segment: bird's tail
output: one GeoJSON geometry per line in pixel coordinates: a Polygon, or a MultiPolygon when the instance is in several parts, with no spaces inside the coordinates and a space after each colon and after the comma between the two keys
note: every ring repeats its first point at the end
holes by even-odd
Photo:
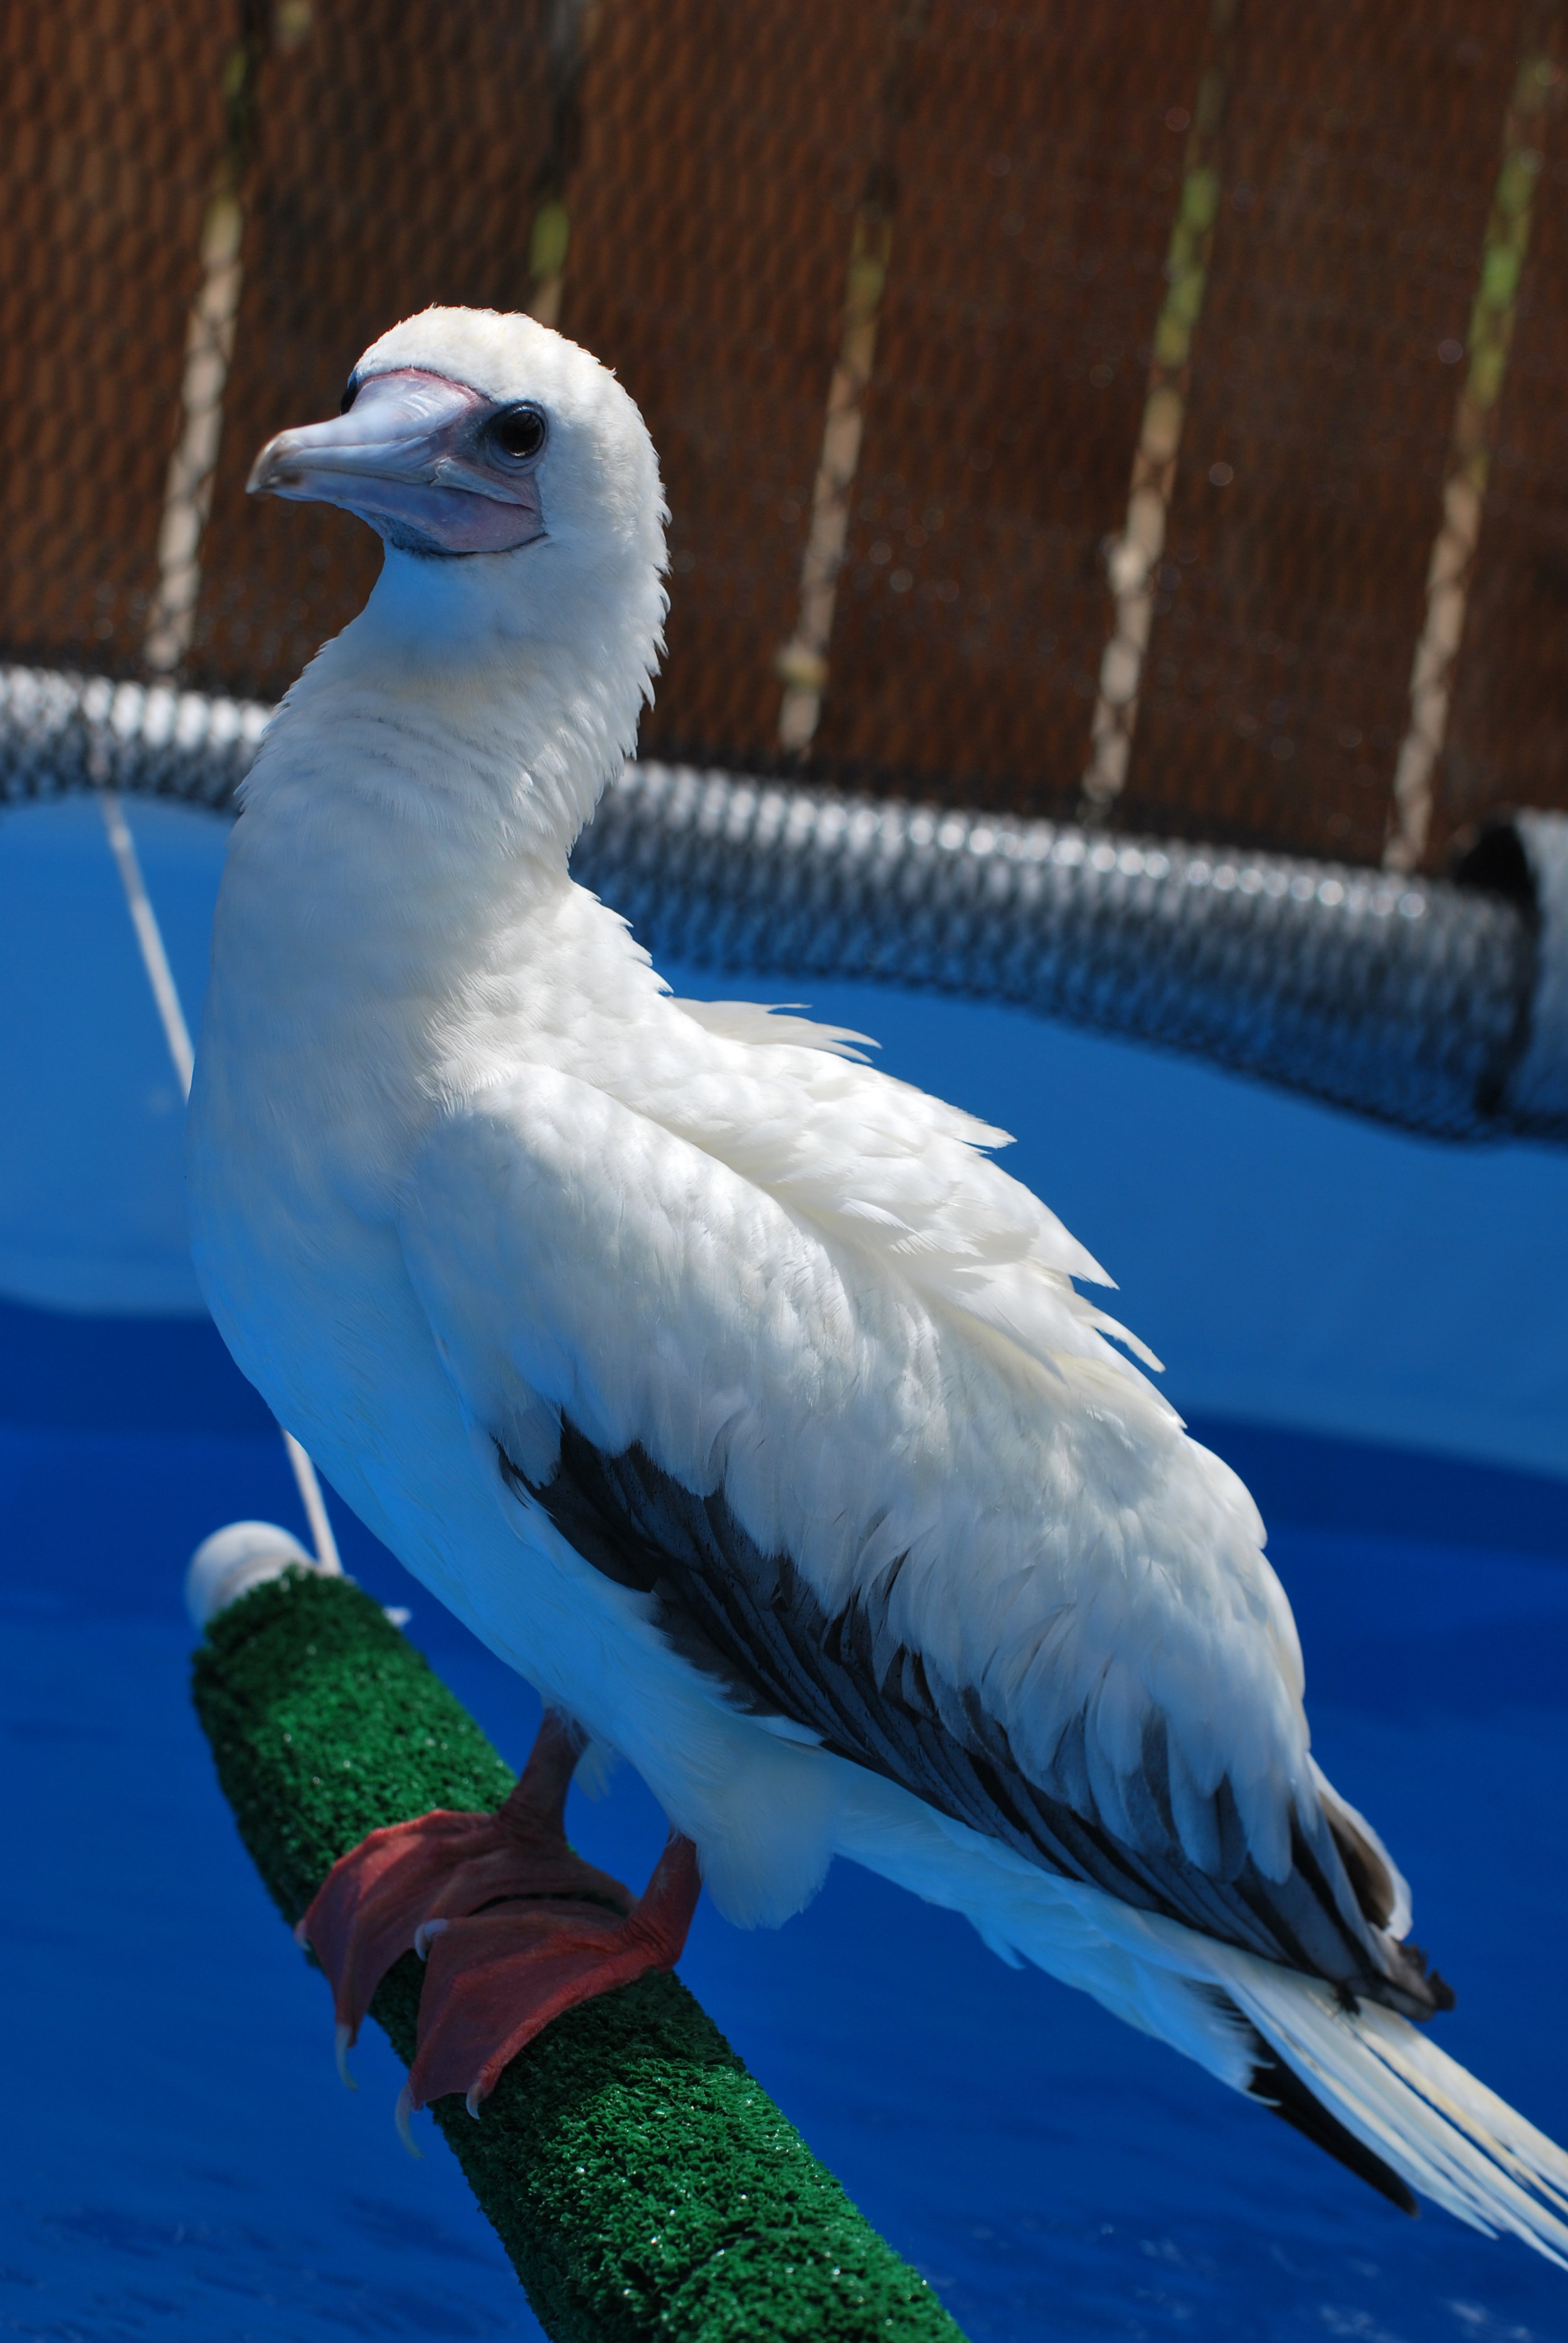
{"type": "Polygon", "coordinates": [[[1278,2059],[1334,2120],[1416,2191],[1485,2234],[1511,2233],[1568,2269],[1568,2155],[1402,2017],[1374,2004],[1342,2006],[1332,1988],[1286,1969],[1241,1955],[1226,1966],[1225,1990],[1278,2059]]]}

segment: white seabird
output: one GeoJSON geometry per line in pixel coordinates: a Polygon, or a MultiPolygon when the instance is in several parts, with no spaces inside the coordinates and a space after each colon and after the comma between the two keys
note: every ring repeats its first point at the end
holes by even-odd
{"type": "Polygon", "coordinates": [[[1102,1273],[1048,1210],[990,1159],[1005,1135],[868,1067],[849,1035],[748,1006],[674,1000],[619,919],[569,880],[568,850],[631,748],[661,648],[665,516],[654,450],[631,397],[588,354],[528,318],[437,308],[397,326],[358,361],[339,418],[281,435],[257,458],[252,488],[345,505],[384,536],[386,562],[368,604],[289,692],[248,779],[222,887],[192,1105],[189,1167],[195,1260],[212,1312],[242,1368],[375,1533],[558,1712],[501,1821],[412,1823],[346,1858],[306,1924],[334,1976],[346,2039],[385,1965],[417,1936],[432,1958],[412,2100],[466,2087],[476,2107],[511,2050],[568,2000],[676,1956],[700,1877],[734,1921],[776,1924],[808,1902],[839,1854],[966,1916],[1003,1958],[1031,1960],[1286,2116],[1398,2202],[1421,2190],[1467,2221],[1568,2257],[1568,2157],[1437,2049],[1416,2024],[1450,1997],[1408,1941],[1409,1893],[1374,1830],[1327,1784],[1310,1755],[1298,1636],[1250,1497],[1117,1346],[1140,1348],[1074,1287],[1102,1273]],[[564,1848],[559,1805],[584,1734],[609,1743],[644,1775],[674,1829],[653,1893],[636,1907],[564,1848]],[[511,1926],[486,1965],[476,1935],[511,1926]]]}

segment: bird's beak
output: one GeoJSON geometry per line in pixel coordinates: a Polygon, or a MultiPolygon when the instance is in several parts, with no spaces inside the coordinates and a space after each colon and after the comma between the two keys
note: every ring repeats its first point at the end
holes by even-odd
{"type": "Polygon", "coordinates": [[[357,514],[390,541],[421,550],[456,554],[508,550],[544,534],[538,482],[533,474],[503,479],[486,466],[477,427],[491,404],[480,392],[430,373],[406,368],[367,379],[348,412],[324,422],[283,432],[264,446],[251,471],[246,491],[297,500],[330,502],[357,514]]]}

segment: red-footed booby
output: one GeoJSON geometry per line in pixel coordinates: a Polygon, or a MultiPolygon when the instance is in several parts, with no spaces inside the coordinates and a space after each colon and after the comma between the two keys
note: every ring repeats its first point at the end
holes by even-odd
{"type": "Polygon", "coordinates": [[[1568,2157],[1437,2049],[1418,2024],[1452,1998],[1409,1940],[1410,1896],[1378,1834],[1324,1779],[1310,1755],[1299,1640],[1251,1498],[1125,1353],[1141,1348],[1077,1289],[1103,1275],[1049,1210],[991,1160],[1005,1135],[869,1068],[849,1034],[749,1006],[675,1000],[618,918],[570,880],[568,850],[633,744],[662,645],[665,511],[653,446],[628,392],[588,353],[527,317],[436,308],[398,325],[359,359],[339,417],[276,437],[256,460],[252,490],[344,505],[379,530],[387,555],[370,602],[287,694],[249,777],[224,878],[193,1093],[189,1170],[195,1259],[211,1311],[241,1366],[377,1536],[546,1699],[547,1725],[518,1790],[497,1817],[432,1815],[377,1835],[340,1863],[302,1926],[332,1976],[346,2045],[386,1966],[415,1942],[431,1961],[406,2107],[461,2088],[476,2113],[505,2060],[564,2006],[677,1957],[701,1881],[735,1921],[776,1924],[810,1899],[838,1854],[967,1916],[999,1955],[1033,1961],[1283,2115],[1400,2204],[1422,2191],[1467,2221],[1568,2257],[1568,2157]],[[566,1784],[590,1735],[636,1765],[668,1815],[672,1838],[641,1900],[578,1861],[561,1835],[566,1784]]]}

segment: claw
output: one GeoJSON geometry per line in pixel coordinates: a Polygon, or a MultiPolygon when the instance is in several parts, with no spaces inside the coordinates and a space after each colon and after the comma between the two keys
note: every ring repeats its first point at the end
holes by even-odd
{"type": "Polygon", "coordinates": [[[494,1815],[439,1810],[378,1829],[337,1862],[294,1933],[318,1960],[334,1989],[336,2066],[347,2088],[355,2089],[347,2057],[380,1980],[410,1946],[426,1963],[414,2068],[397,2103],[397,2129],[408,2153],[418,2156],[410,2127],[411,2114],[435,2097],[461,2092],[476,2117],[507,2062],[565,2010],[653,1970],[671,1967],[678,1956],[700,1887],[695,1848],[674,1834],[641,1900],[574,1854],[564,1835],[564,1800],[585,1737],[569,1720],[548,1713],[521,1779],[494,1815]]]}
{"type": "Polygon", "coordinates": [[[382,1977],[423,1928],[427,1954],[436,1919],[475,1913],[501,1898],[588,1899],[625,1914],[633,1901],[627,1888],[574,1855],[563,1835],[564,1803],[582,1738],[574,1726],[548,1715],[523,1776],[495,1815],[438,1811],[378,1829],[336,1863],[296,1932],[307,1943],[333,1986],[336,2017],[357,2030],[382,1977]]]}
{"type": "Polygon", "coordinates": [[[696,1851],[691,1842],[673,1833],[646,1893],[625,1917],[587,1900],[529,1899],[454,1919],[434,1945],[421,1994],[417,2053],[407,2085],[411,2104],[418,2107],[449,2093],[462,2093],[475,2116],[509,2061],[564,2011],[652,1971],[672,1967],[679,1956],[701,1886],[696,1851]]]}
{"type": "Polygon", "coordinates": [[[422,2152],[416,2143],[411,2127],[411,2115],[414,2110],[414,2104],[409,2088],[406,2084],[398,2095],[395,2109],[395,2124],[400,2140],[407,2152],[416,2160],[423,2160],[422,2152]]]}

